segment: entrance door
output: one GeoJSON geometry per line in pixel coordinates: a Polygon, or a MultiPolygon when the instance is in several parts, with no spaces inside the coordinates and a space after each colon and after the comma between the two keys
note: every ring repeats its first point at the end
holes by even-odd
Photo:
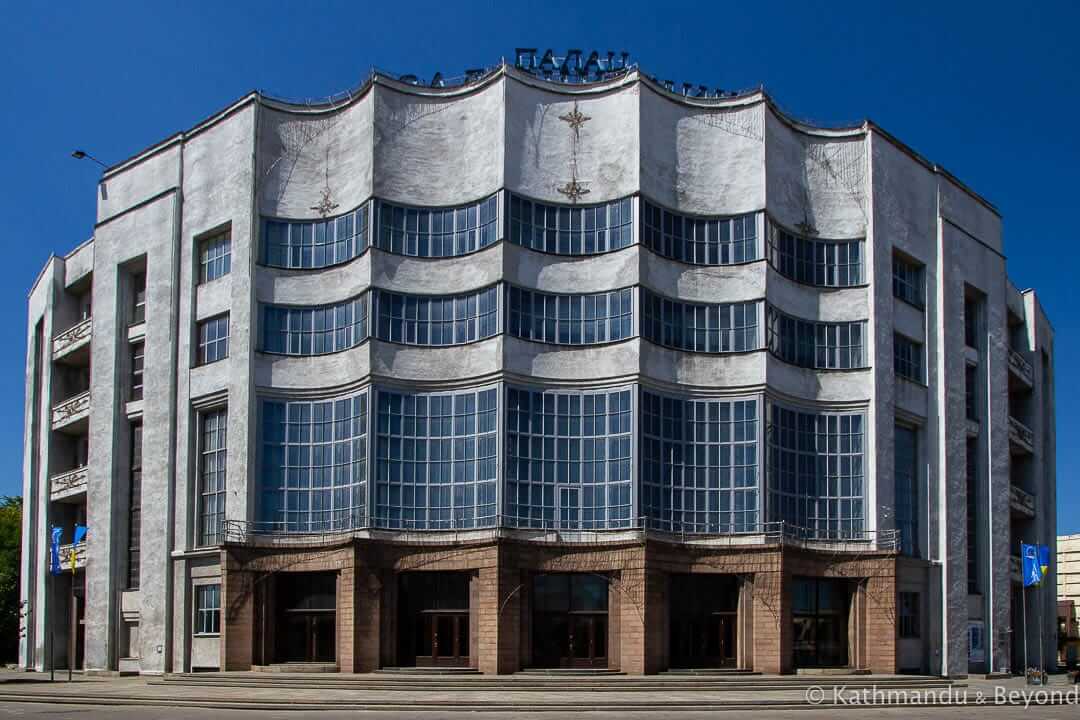
{"type": "Polygon", "coordinates": [[[716,668],[737,666],[737,630],[739,581],[734,575],[671,575],[670,625],[671,631],[671,666],[678,668],[716,668]]]}
{"type": "Polygon", "coordinates": [[[469,612],[452,612],[430,611],[421,614],[420,631],[417,636],[418,645],[416,649],[415,664],[419,666],[467,666],[469,662],[469,612]]]}
{"type": "Polygon", "coordinates": [[[604,575],[577,573],[572,574],[541,574],[534,576],[532,588],[533,614],[532,635],[533,667],[608,667],[608,581],[604,575]]]}
{"type": "Polygon", "coordinates": [[[333,662],[335,658],[335,628],[336,612],[317,612],[287,611],[285,631],[284,662],[333,662]]]}
{"type": "Polygon", "coordinates": [[[470,662],[469,585],[471,574],[466,572],[412,572],[399,575],[399,594],[398,663],[405,666],[468,666],[470,662]]]}
{"type": "Polygon", "coordinates": [[[277,628],[280,635],[275,645],[275,662],[309,662],[330,663],[336,661],[336,573],[282,573],[276,577],[277,628]]]}
{"type": "Polygon", "coordinates": [[[848,663],[848,604],[849,588],[844,580],[817,578],[795,578],[793,586],[793,659],[795,668],[833,667],[845,667],[848,663]]]}

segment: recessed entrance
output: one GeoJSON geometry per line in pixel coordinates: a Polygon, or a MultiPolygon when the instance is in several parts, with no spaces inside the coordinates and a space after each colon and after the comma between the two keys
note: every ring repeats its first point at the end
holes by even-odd
{"type": "Polygon", "coordinates": [[[793,579],[793,664],[797,668],[843,667],[848,666],[848,632],[849,584],[844,580],[802,577],[793,579]]]}
{"type": "Polygon", "coordinates": [[[577,573],[573,574],[541,574],[534,576],[532,586],[533,617],[532,628],[533,666],[540,668],[575,667],[592,668],[603,668],[608,666],[608,580],[604,575],[577,573]]]}
{"type": "Polygon", "coordinates": [[[671,575],[670,640],[671,666],[677,668],[708,668],[735,667],[737,663],[737,629],[739,581],[734,575],[671,575]]]}
{"type": "Polygon", "coordinates": [[[275,662],[315,662],[328,663],[336,661],[336,584],[337,578],[335,573],[283,573],[276,578],[277,594],[276,601],[279,638],[275,644],[275,662]]]}
{"type": "Polygon", "coordinates": [[[399,575],[399,613],[398,662],[405,666],[468,666],[470,657],[469,590],[470,574],[463,572],[412,572],[399,575]]]}

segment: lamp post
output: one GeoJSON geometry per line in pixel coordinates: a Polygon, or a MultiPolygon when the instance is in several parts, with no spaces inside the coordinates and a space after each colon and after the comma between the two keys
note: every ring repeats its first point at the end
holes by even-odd
{"type": "Polygon", "coordinates": [[[85,151],[80,149],[77,149],[71,152],[71,157],[78,160],[89,159],[101,166],[102,168],[107,169],[108,167],[105,163],[85,151]]]}

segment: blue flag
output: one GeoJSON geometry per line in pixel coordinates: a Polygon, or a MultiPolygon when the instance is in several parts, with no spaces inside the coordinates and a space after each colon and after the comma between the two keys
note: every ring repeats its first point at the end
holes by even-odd
{"type": "Polygon", "coordinates": [[[51,531],[50,556],[50,572],[54,575],[59,575],[62,571],[60,564],[59,548],[62,535],[62,528],[54,526],[51,531]]]}
{"type": "Polygon", "coordinates": [[[1032,544],[1021,543],[1022,574],[1024,587],[1039,585],[1043,577],[1040,561],[1040,546],[1032,544]]]}
{"type": "Polygon", "coordinates": [[[85,539],[87,532],[87,527],[83,525],[76,524],[74,528],[74,532],[73,543],[77,544],[81,542],[85,539]]]}

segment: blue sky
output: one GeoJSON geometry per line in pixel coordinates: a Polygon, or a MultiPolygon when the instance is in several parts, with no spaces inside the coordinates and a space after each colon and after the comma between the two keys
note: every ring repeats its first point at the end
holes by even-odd
{"type": "Polygon", "coordinates": [[[0,309],[9,353],[0,358],[0,495],[21,492],[26,293],[49,253],[64,253],[91,235],[98,166],[70,159],[71,149],[82,148],[112,163],[200,120],[253,88],[299,97],[322,96],[356,85],[372,67],[429,77],[439,69],[447,76],[512,57],[515,46],[627,50],[651,75],[732,89],[764,85],[784,108],[801,117],[827,123],[857,122],[869,117],[984,195],[1002,211],[1010,275],[1020,288],[1036,286],[1057,332],[1059,532],[1080,532],[1080,507],[1069,468],[1080,459],[1075,440],[1079,420],[1068,411],[1080,404],[1080,338],[1069,308],[1079,263],[1075,170],[1080,164],[1080,135],[1071,127],[1080,113],[1079,3],[967,3],[721,3],[443,2],[321,3],[317,2],[15,3],[8,0],[0,33],[0,73],[5,95],[0,112],[0,204],[5,222],[4,262],[0,272],[0,309]]]}

